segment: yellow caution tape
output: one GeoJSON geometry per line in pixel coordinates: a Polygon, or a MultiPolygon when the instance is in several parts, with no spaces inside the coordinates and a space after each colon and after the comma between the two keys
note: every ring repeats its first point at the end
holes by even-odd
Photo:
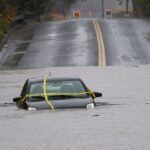
{"type": "Polygon", "coordinates": [[[50,101],[50,99],[49,101],[47,96],[46,89],[46,83],[47,75],[46,77],[45,75],[43,84],[44,90],[44,94],[45,100],[49,107],[53,110],[55,109],[53,105],[50,101]]]}
{"type": "Polygon", "coordinates": [[[93,93],[90,89],[89,92],[93,97],[94,98],[96,98],[95,93],[94,95],[94,91],[93,93]]]}
{"type": "Polygon", "coordinates": [[[33,94],[28,94],[21,99],[18,103],[18,105],[22,104],[25,100],[26,101],[27,98],[36,97],[43,96],[44,97],[46,102],[50,108],[50,109],[54,110],[55,109],[53,105],[49,99],[48,100],[48,96],[62,96],[62,95],[66,96],[69,95],[67,96],[71,95],[69,96],[73,95],[71,96],[82,95],[89,94],[94,98],[96,98],[95,93],[90,90],[87,92],[73,93],[48,93],[46,90],[46,86],[47,88],[46,84],[47,76],[44,77],[43,86],[44,88],[43,93],[33,94]]]}

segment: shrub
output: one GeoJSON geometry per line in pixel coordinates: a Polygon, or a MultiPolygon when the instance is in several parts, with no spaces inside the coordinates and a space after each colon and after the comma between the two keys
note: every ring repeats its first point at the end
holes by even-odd
{"type": "Polygon", "coordinates": [[[9,28],[9,24],[6,22],[1,22],[0,27],[1,25],[1,29],[4,33],[8,33],[7,32],[9,28]]]}
{"type": "Polygon", "coordinates": [[[4,37],[4,33],[2,32],[0,32],[0,43],[4,37]]]}

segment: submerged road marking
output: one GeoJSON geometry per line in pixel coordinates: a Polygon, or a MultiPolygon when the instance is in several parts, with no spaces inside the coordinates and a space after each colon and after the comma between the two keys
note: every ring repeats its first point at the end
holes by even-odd
{"type": "Polygon", "coordinates": [[[14,52],[9,55],[16,55],[25,54],[27,52],[25,51],[17,51],[19,52],[14,52]]]}
{"type": "Polygon", "coordinates": [[[98,65],[100,66],[104,66],[102,67],[106,66],[106,62],[105,49],[103,38],[102,33],[99,22],[95,19],[93,19],[93,23],[96,35],[98,46],[98,65]]]}

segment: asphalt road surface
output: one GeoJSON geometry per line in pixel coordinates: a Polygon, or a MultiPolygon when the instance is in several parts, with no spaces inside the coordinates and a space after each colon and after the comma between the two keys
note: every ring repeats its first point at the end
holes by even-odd
{"type": "MultiPolygon", "coordinates": [[[[98,59],[101,59],[102,56],[98,57],[98,46],[97,39],[92,19],[84,19],[78,20],[79,19],[70,21],[47,23],[39,24],[34,33],[34,35],[30,45],[27,51],[19,63],[18,68],[48,67],[70,66],[72,67],[79,66],[98,66],[98,59]]],[[[150,45],[150,21],[146,20],[134,19],[97,19],[100,25],[102,31],[105,48],[106,65],[109,66],[128,65],[130,66],[146,64],[150,64],[150,53],[149,49],[150,45]]]]}
{"type": "MultiPolygon", "coordinates": [[[[49,22],[27,27],[26,25],[23,29],[16,29],[14,34],[12,34],[10,38],[3,48],[0,52],[0,68],[3,69],[27,68],[46,67],[61,67],[65,66],[69,67],[82,66],[98,66],[101,56],[98,57],[98,41],[93,23],[93,19],[75,19],[67,21],[61,22],[49,22]],[[22,38],[21,36],[26,34],[26,32],[29,33],[27,37],[22,38]],[[19,32],[19,35],[16,33],[19,32]]],[[[150,53],[149,49],[150,45],[150,21],[142,19],[96,19],[101,28],[105,49],[106,65],[109,66],[127,65],[132,66],[147,64],[150,64],[150,53]]]]}
{"type": "Polygon", "coordinates": [[[108,66],[128,65],[130,66],[146,64],[150,64],[150,22],[149,20],[135,19],[115,19],[111,20],[101,20],[103,34],[105,46],[106,55],[107,63],[108,66]]]}
{"type": "Polygon", "coordinates": [[[98,64],[97,55],[98,51],[97,50],[97,45],[96,38],[92,21],[90,20],[74,20],[70,21],[46,23],[39,24],[35,31],[30,45],[27,51],[21,60],[18,65],[18,68],[23,68],[44,67],[50,67],[71,66],[95,66],[98,64]]]}
{"type": "MultiPolygon", "coordinates": [[[[48,67],[73,66],[71,67],[80,66],[98,66],[100,60],[102,56],[98,56],[100,52],[97,50],[101,47],[97,41],[100,41],[96,36],[95,29],[93,23],[93,18],[102,16],[101,11],[102,5],[102,1],[98,0],[90,1],[92,0],[79,0],[73,5],[68,13],[71,16],[71,20],[60,22],[53,22],[41,23],[38,25],[33,25],[25,26],[20,28],[16,28],[7,41],[0,53],[0,69],[6,69],[25,68],[48,67]],[[76,19],[72,18],[72,11],[77,8],[81,10],[81,19],[76,19]]],[[[104,39],[105,50],[106,56],[105,55],[106,65],[109,65],[144,64],[148,63],[149,56],[147,50],[148,45],[149,47],[149,41],[141,35],[144,33],[149,40],[149,21],[143,21],[139,20],[138,23],[143,25],[138,26],[136,21],[130,21],[130,19],[125,19],[109,20],[101,19],[97,18],[99,21],[104,39]],[[131,58],[140,59],[137,61],[131,61],[130,56],[131,58]],[[127,32],[131,32],[129,31],[132,30],[132,37],[127,32]],[[141,56],[141,51],[144,46],[143,54],[141,56]],[[131,48],[124,48],[127,44],[131,48]],[[138,46],[138,52],[133,52],[137,48],[138,46]],[[141,32],[138,32],[140,27],[141,32]],[[132,42],[130,42],[131,38],[132,38],[132,42]],[[119,38],[116,35],[118,34],[119,38]]],[[[125,1],[120,5],[118,0],[105,0],[104,3],[104,8],[111,8],[113,11],[116,10],[125,8],[125,1]]],[[[132,3],[133,2],[129,1],[129,8],[132,9],[132,3]]]]}

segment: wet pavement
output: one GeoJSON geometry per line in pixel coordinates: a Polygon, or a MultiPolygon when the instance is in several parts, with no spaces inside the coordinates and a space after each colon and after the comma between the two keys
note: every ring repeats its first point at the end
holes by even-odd
{"type": "Polygon", "coordinates": [[[122,65],[133,66],[145,64],[150,64],[150,50],[149,52],[150,44],[149,38],[150,28],[150,22],[149,20],[141,19],[113,19],[111,20],[101,20],[101,24],[103,33],[104,40],[106,52],[107,65],[110,66],[117,66],[122,65]]]}
{"type": "Polygon", "coordinates": [[[39,24],[35,30],[34,35],[28,49],[27,53],[25,53],[23,57],[19,63],[17,68],[25,68],[46,67],[58,67],[69,66],[73,67],[78,66],[95,66],[98,64],[97,55],[98,51],[97,50],[96,38],[93,25],[92,20],[86,19],[82,20],[76,20],[60,22],[50,22],[39,24]]]}
{"type": "MultiPolygon", "coordinates": [[[[27,68],[50,67],[61,67],[68,66],[66,67],[87,66],[98,66],[98,46],[95,31],[92,20],[93,17],[101,17],[101,11],[100,9],[103,1],[97,0],[92,1],[88,0],[79,0],[72,6],[68,15],[72,15],[72,11],[77,7],[85,12],[80,14],[82,19],[76,19],[66,21],[41,23],[37,24],[22,25],[14,30],[14,31],[10,36],[0,52],[0,70],[14,69],[27,68]],[[94,11],[94,13],[88,12],[89,9],[94,11]],[[84,18],[88,18],[90,19],[83,19],[84,18]],[[91,14],[89,17],[89,13],[91,14]]],[[[115,33],[111,33],[111,26],[114,26],[114,20],[106,20],[100,19],[99,22],[104,26],[102,30],[105,40],[107,59],[106,65],[122,65],[130,63],[135,63],[130,61],[130,57],[135,57],[135,59],[140,59],[139,57],[140,53],[133,56],[129,56],[133,53],[125,52],[129,54],[118,54],[118,49],[123,48],[120,46],[122,43],[126,46],[130,42],[126,42],[123,37],[118,41],[116,41],[116,31],[118,34],[122,29],[125,32],[136,27],[136,25],[133,21],[131,24],[127,18],[127,23],[124,24],[122,20],[116,20],[117,26],[115,33]],[[117,61],[115,56],[119,56],[122,61],[117,61]],[[117,47],[117,51],[113,50],[117,47]]],[[[117,0],[110,1],[106,0],[104,3],[104,7],[107,8],[118,9],[121,7],[124,8],[125,4],[124,2],[120,5],[117,0]]],[[[135,40],[130,44],[132,51],[138,47],[143,47],[144,43],[139,42],[139,38],[135,36],[135,40]]],[[[146,59],[139,62],[142,64],[148,63],[146,59]]],[[[131,37],[123,33],[126,39],[131,37]]],[[[130,2],[128,7],[132,8],[132,3],[130,2]]],[[[147,57],[147,52],[144,52],[142,59],[143,59],[145,54],[147,57]]],[[[136,30],[133,34],[137,34],[136,30]]],[[[125,51],[128,49],[122,49],[125,51]]],[[[149,32],[144,34],[149,34],[149,32]]]]}
{"type": "Polygon", "coordinates": [[[6,71],[0,71],[0,134],[0,149],[9,150],[19,150],[34,149],[38,150],[45,149],[59,149],[64,150],[69,149],[74,150],[78,149],[89,150],[93,149],[100,150],[98,149],[109,150],[122,150],[126,149],[139,150],[146,150],[150,148],[149,138],[150,140],[150,116],[149,118],[150,110],[150,91],[149,93],[150,85],[150,71],[149,66],[142,66],[138,67],[109,67],[103,68],[93,67],[69,68],[71,67],[63,68],[56,68],[34,69],[28,70],[6,71]],[[103,93],[103,97],[96,100],[98,106],[93,109],[71,109],[50,111],[52,110],[32,111],[18,110],[16,106],[12,102],[12,98],[18,96],[21,90],[23,84],[28,77],[40,76],[48,73],[50,70],[52,75],[65,75],[69,76],[76,75],[82,78],[89,88],[95,91],[99,91],[103,93]]]}
{"type": "MultiPolygon", "coordinates": [[[[64,21],[58,22],[49,22],[33,25],[32,24],[16,30],[10,37],[0,53],[0,70],[13,69],[47,67],[66,67],[89,66],[98,66],[98,46],[94,27],[92,19],[75,19],[73,20],[64,21]]],[[[142,19],[97,19],[101,27],[102,32],[104,40],[106,57],[106,65],[109,66],[133,66],[145,64],[150,64],[150,53],[149,49],[150,45],[149,35],[150,31],[149,24],[150,26],[150,21],[142,19]]]]}
{"type": "Polygon", "coordinates": [[[19,62],[26,51],[27,50],[32,38],[34,31],[34,29],[36,25],[37,24],[34,23],[30,24],[22,24],[15,26],[17,27],[12,28],[10,32],[7,36],[8,36],[7,39],[8,39],[5,43],[1,49],[0,54],[0,68],[1,70],[14,69],[17,67],[18,63],[19,62]]]}

